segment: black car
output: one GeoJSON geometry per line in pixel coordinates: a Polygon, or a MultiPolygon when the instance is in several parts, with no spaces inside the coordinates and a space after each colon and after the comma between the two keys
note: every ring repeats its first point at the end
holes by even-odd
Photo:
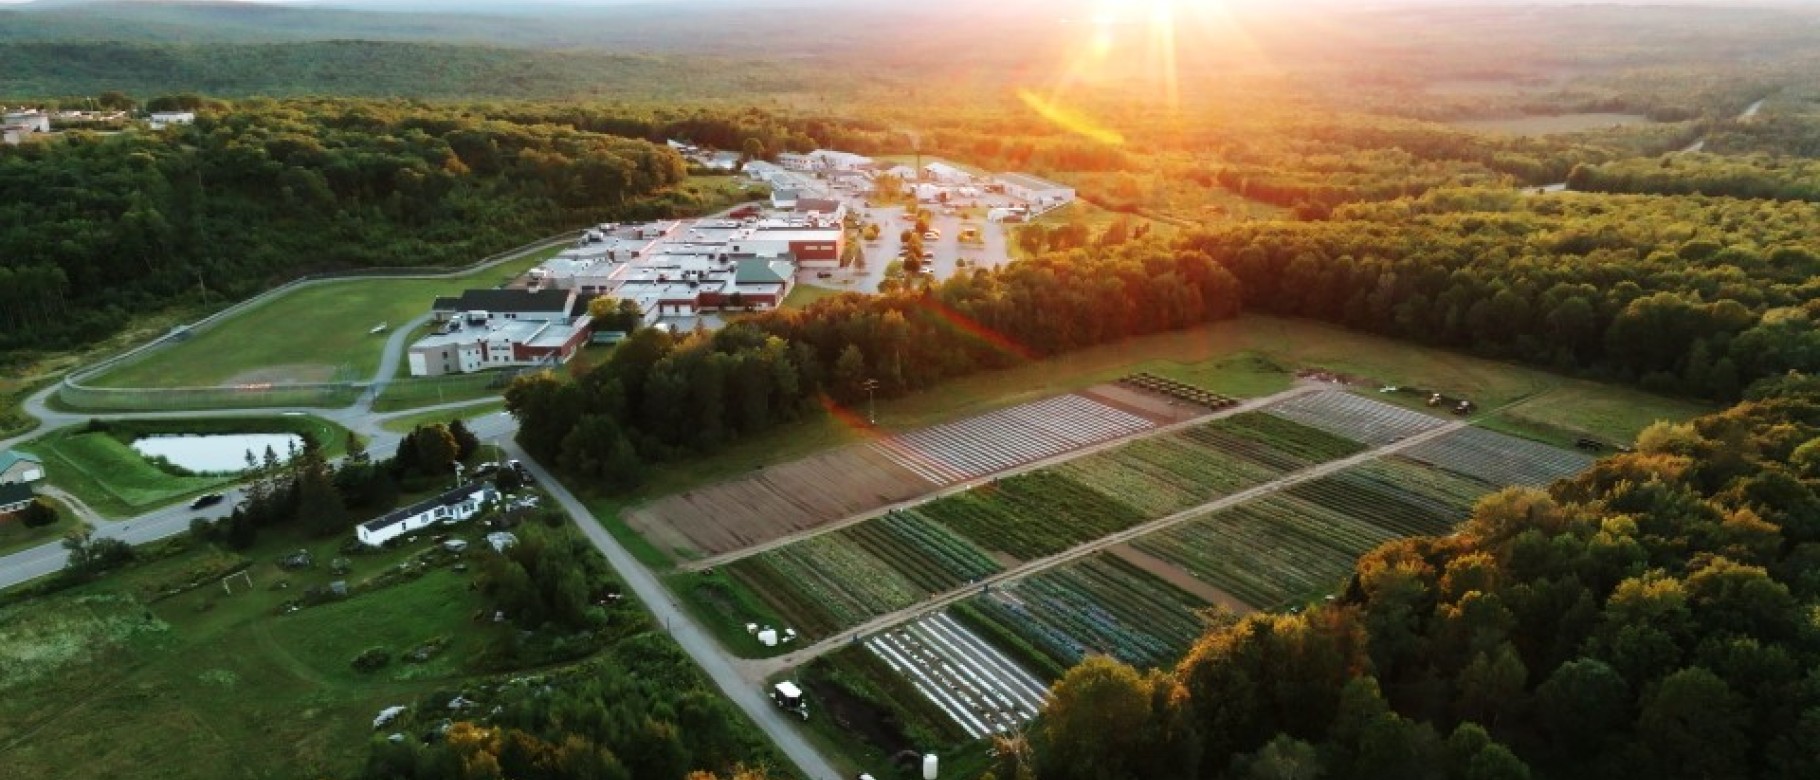
{"type": "Polygon", "coordinates": [[[224,500],[224,495],[216,493],[205,494],[194,499],[190,505],[190,509],[200,509],[218,504],[224,500]]]}

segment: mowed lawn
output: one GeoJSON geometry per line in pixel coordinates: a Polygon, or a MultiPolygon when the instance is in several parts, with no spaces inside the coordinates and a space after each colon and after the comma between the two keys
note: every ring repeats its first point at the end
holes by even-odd
{"type": "MultiPolygon", "coordinates": [[[[253,588],[234,575],[230,596],[215,581],[173,598],[153,601],[147,597],[195,571],[217,571],[241,556],[198,549],[70,592],[0,609],[8,629],[0,639],[0,756],[11,778],[306,778],[354,776],[364,761],[375,715],[388,705],[413,705],[430,690],[464,691],[468,661],[505,630],[470,619],[481,604],[469,587],[474,575],[437,568],[414,580],[294,614],[280,614],[280,605],[309,587],[339,578],[325,570],[339,540],[307,541],[272,532],[245,555],[253,588]],[[372,674],[356,673],[349,663],[361,650],[378,646],[392,652],[394,661],[372,674]],[[448,648],[426,664],[405,664],[397,656],[438,636],[452,640],[448,648]],[[272,561],[302,544],[315,552],[317,568],[284,573],[272,561]]],[[[349,583],[355,586],[432,543],[426,540],[409,550],[354,557],[349,583]]]]}
{"type": "Polygon", "coordinates": [[[444,279],[354,279],[309,286],[267,302],[172,347],[159,349],[150,356],[88,380],[93,384],[111,387],[180,387],[291,382],[317,382],[370,379],[377,370],[390,331],[429,311],[433,297],[457,294],[472,287],[495,287],[562,250],[555,246],[479,273],[444,279]],[[389,326],[386,332],[375,334],[370,330],[382,322],[389,326]]]}

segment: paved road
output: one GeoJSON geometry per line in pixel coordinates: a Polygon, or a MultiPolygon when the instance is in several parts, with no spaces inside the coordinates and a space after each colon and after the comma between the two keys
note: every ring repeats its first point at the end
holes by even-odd
{"type": "Polygon", "coordinates": [[[751,680],[732,664],[714,638],[677,604],[651,571],[642,565],[598,523],[584,505],[557,480],[512,442],[502,444],[506,454],[518,459],[571,517],[586,537],[600,551],[686,652],[693,657],[716,685],[759,726],[779,749],[811,780],[838,780],[840,774],[804,739],[802,733],[761,691],[762,680],[751,680]]]}
{"type": "Polygon", "coordinates": [[[1424,443],[1466,427],[1468,421],[1454,420],[1434,429],[1406,437],[1399,441],[1337,460],[1315,465],[1268,482],[1098,539],[1051,556],[1031,561],[982,579],[973,585],[948,592],[904,609],[883,615],[785,656],[743,664],[749,678],[760,679],[807,662],[824,654],[850,645],[854,637],[869,636],[901,623],[911,621],[995,586],[1066,564],[1145,535],[1311,480],[1424,443]]]}

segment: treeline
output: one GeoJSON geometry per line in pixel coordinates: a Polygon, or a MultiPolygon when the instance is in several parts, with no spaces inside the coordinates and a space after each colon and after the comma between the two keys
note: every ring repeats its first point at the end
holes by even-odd
{"type": "Polygon", "coordinates": [[[555,125],[500,122],[451,108],[342,100],[256,101],[202,112],[193,126],[107,136],[78,133],[0,151],[0,350],[66,348],[111,333],[140,312],[180,301],[235,299],[306,272],[377,266],[457,265],[562,229],[607,219],[672,216],[692,209],[668,195],[685,174],[682,159],[669,149],[643,141],[555,125]]]}
{"type": "Polygon", "coordinates": [[[701,56],[628,55],[595,51],[555,51],[428,42],[346,39],[285,42],[123,42],[108,35],[69,40],[22,40],[8,43],[12,66],[0,79],[0,90],[13,95],[60,96],[115,90],[151,94],[185,89],[227,96],[304,96],[326,94],[352,97],[466,100],[482,97],[518,99],[640,99],[719,98],[742,91],[757,93],[797,93],[825,83],[826,74],[772,61],[701,56]]]}
{"type": "Polygon", "coordinates": [[[1656,391],[1733,401],[1751,382],[1788,371],[1820,371],[1820,335],[1813,326],[1820,304],[1810,279],[1820,272],[1820,244],[1805,226],[1820,218],[1820,209],[1805,203],[1766,204],[1727,200],[1639,198],[1534,198],[1497,190],[1445,190],[1416,200],[1347,205],[1328,222],[1238,225],[1186,235],[1180,248],[1214,257],[1241,282],[1247,309],[1315,319],[1398,338],[1635,383],[1656,391]]]}
{"type": "Polygon", "coordinates": [[[1767,383],[1745,403],[1684,425],[1658,424],[1640,436],[1637,452],[1611,457],[1548,490],[1512,489],[1483,500],[1456,535],[1391,542],[1363,557],[1341,599],[1298,614],[1256,614],[1212,628],[1174,669],[1143,674],[1103,658],[1089,660],[1063,676],[1027,751],[1007,750],[995,776],[1053,779],[1363,777],[1434,778],[1805,778],[1820,775],[1820,636],[1812,622],[1820,595],[1820,381],[1804,376],[1767,383]]]}
{"type": "Polygon", "coordinates": [[[846,405],[866,399],[869,380],[881,397],[898,396],[958,376],[1089,346],[1230,317],[1239,311],[1239,290],[1232,277],[1204,254],[1176,252],[1154,242],[1106,247],[1092,255],[1050,257],[962,275],[925,290],[876,296],[845,295],[823,300],[803,310],[778,310],[740,321],[720,331],[676,338],[661,330],[643,330],[619,346],[608,361],[572,381],[547,372],[518,379],[506,392],[507,406],[520,420],[519,439],[531,452],[575,476],[614,490],[636,486],[645,463],[713,449],[796,418],[825,397],[846,405]]]}
{"type": "Polygon", "coordinates": [[[1628,159],[1596,165],[1578,165],[1567,179],[1570,188],[1578,191],[1670,195],[1698,195],[1752,199],[1820,201],[1820,165],[1809,160],[1756,157],[1725,157],[1702,154],[1663,155],[1660,159],[1628,159]]]}

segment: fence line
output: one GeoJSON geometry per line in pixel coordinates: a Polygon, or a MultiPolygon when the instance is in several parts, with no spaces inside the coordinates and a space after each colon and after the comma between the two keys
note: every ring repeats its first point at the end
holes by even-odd
{"type": "Polygon", "coordinates": [[[327,383],[275,383],[255,385],[172,388],[129,388],[101,387],[83,384],[84,380],[139,359],[299,289],[318,284],[364,278],[439,279],[472,274],[578,238],[583,231],[575,230],[540,239],[487,257],[467,265],[453,268],[374,268],[307,274],[222,309],[194,323],[179,326],[144,344],[69,372],[61,379],[56,398],[73,407],[95,411],[173,410],[278,406],[350,406],[374,386],[439,380],[445,377],[394,379],[383,377],[327,383]]]}

